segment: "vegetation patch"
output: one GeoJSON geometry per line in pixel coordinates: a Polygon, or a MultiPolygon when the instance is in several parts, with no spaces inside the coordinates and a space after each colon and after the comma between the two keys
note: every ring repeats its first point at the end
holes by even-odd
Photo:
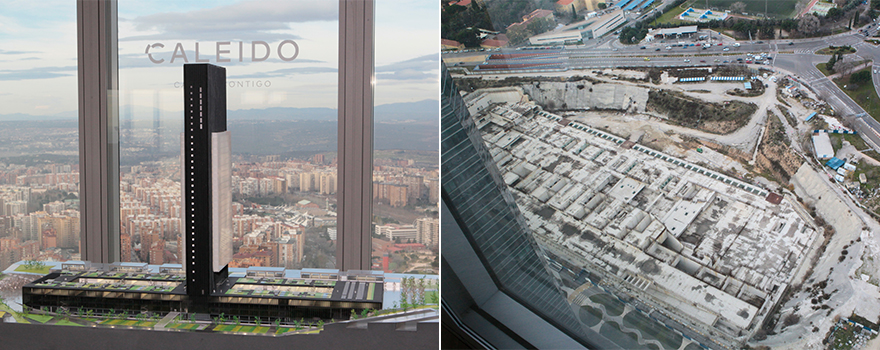
{"type": "Polygon", "coordinates": [[[73,322],[69,320],[61,320],[56,322],[57,325],[72,326],[80,326],[80,327],[84,326],[84,325],[73,322]]]}
{"type": "Polygon", "coordinates": [[[199,328],[199,324],[193,323],[173,323],[175,324],[170,324],[165,327],[167,328],[180,329],[191,330],[199,328]]]}
{"type": "Polygon", "coordinates": [[[659,17],[649,24],[652,26],[657,26],[661,24],[678,25],[676,24],[685,23],[677,17],[690,7],[696,1],[686,1],[677,6],[672,7],[667,10],[659,17]]]}
{"type": "Polygon", "coordinates": [[[40,323],[45,323],[52,319],[53,317],[54,316],[35,314],[30,314],[25,317],[40,323]]]}
{"type": "Polygon", "coordinates": [[[862,204],[864,205],[876,214],[880,214],[880,196],[876,195],[880,192],[880,167],[876,166],[870,165],[864,160],[860,160],[856,166],[856,170],[853,175],[853,179],[858,182],[861,174],[865,175],[866,180],[865,184],[859,183],[861,191],[864,191],[863,195],[862,204]]]}
{"type": "Polygon", "coordinates": [[[768,17],[789,17],[795,13],[796,6],[798,2],[797,0],[773,0],[773,6],[765,7],[765,4],[761,2],[737,0],[708,0],[708,4],[710,8],[716,9],[716,8],[722,11],[728,9],[732,12],[744,12],[750,14],[763,14],[766,9],[768,17]],[[738,9],[734,4],[739,3],[743,3],[742,10],[734,11],[738,9]]]}
{"type": "Polygon", "coordinates": [[[41,261],[37,261],[29,260],[18,266],[14,271],[21,272],[42,274],[48,274],[50,271],[50,267],[41,261]]]}
{"type": "Polygon", "coordinates": [[[792,127],[796,128],[798,124],[796,119],[792,113],[786,108],[781,105],[777,105],[777,106],[787,121],[792,127]]]}
{"type": "Polygon", "coordinates": [[[880,114],[880,101],[878,101],[878,96],[873,84],[869,80],[860,84],[858,79],[866,73],[870,80],[871,68],[869,67],[852,74],[851,76],[834,79],[834,82],[848,95],[876,120],[880,114]],[[858,80],[852,81],[854,75],[858,80]]]}
{"type": "Polygon", "coordinates": [[[760,96],[764,93],[765,89],[763,82],[756,80],[751,82],[752,89],[738,88],[733,89],[725,92],[730,95],[744,97],[755,97],[760,96]]]}
{"type": "Polygon", "coordinates": [[[724,103],[712,103],[689,97],[678,91],[650,90],[646,109],[667,116],[667,121],[672,124],[717,134],[726,134],[734,131],[746,125],[750,117],[758,109],[754,103],[747,103],[739,101],[731,101],[724,103]]]}
{"type": "Polygon", "coordinates": [[[824,62],[816,65],[817,69],[818,69],[826,76],[833,74],[833,73],[829,71],[827,67],[827,63],[825,63],[824,62]]]}
{"type": "Polygon", "coordinates": [[[766,130],[760,144],[756,160],[757,171],[762,174],[784,185],[788,183],[792,175],[796,172],[803,162],[802,158],[792,152],[790,148],[787,144],[786,132],[781,122],[776,115],[768,111],[766,130]]]}
{"type": "Polygon", "coordinates": [[[832,46],[834,45],[815,51],[815,54],[821,55],[844,54],[848,54],[855,53],[856,49],[850,46],[832,46]]]}

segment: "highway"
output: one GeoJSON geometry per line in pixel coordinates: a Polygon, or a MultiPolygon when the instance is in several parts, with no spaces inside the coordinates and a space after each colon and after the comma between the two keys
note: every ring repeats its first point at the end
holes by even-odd
{"type": "MultiPolygon", "coordinates": [[[[814,54],[817,50],[833,45],[837,46],[850,45],[857,49],[853,59],[874,61],[874,68],[880,71],[880,48],[864,41],[867,37],[854,31],[826,37],[788,40],[756,41],[736,41],[712,31],[702,30],[698,35],[710,35],[710,40],[697,40],[689,38],[661,40],[639,45],[621,45],[613,35],[597,40],[590,40],[584,45],[558,46],[542,50],[510,49],[454,53],[444,52],[442,58],[448,65],[472,68],[487,63],[495,65],[521,65],[522,69],[539,70],[543,68],[568,70],[631,67],[693,67],[745,63],[751,59],[747,54],[768,53],[772,59],[765,67],[794,75],[834,108],[866,141],[872,148],[880,150],[880,123],[870,116],[853,100],[815,67],[816,63],[827,62],[830,56],[814,54]],[[492,54],[534,55],[534,57],[519,57],[515,59],[490,59],[492,54]],[[673,46],[681,44],[694,46],[673,46]]],[[[880,93],[880,74],[872,74],[876,90],[880,93]]],[[[878,29],[876,25],[869,30],[869,35],[878,29]]],[[[763,67],[752,63],[751,68],[763,67]]],[[[505,74],[504,70],[492,73],[505,74]]]]}

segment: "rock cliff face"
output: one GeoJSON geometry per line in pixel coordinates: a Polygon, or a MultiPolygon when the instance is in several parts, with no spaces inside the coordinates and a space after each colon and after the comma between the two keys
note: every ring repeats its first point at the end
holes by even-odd
{"type": "Polygon", "coordinates": [[[522,85],[522,89],[534,101],[548,110],[571,110],[604,109],[618,110],[644,113],[646,107],[649,89],[640,87],[618,84],[594,84],[588,81],[578,81],[574,82],[533,82],[522,85]]]}

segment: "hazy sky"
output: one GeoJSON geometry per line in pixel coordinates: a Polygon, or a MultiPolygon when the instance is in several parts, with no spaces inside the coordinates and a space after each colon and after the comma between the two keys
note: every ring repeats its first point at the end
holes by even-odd
{"type": "MultiPolygon", "coordinates": [[[[227,88],[229,109],[242,109],[278,107],[335,107],[337,102],[338,2],[321,0],[303,1],[269,1],[265,0],[225,1],[141,1],[119,0],[119,59],[120,103],[135,105],[134,113],[156,106],[168,111],[182,110],[181,90],[174,85],[182,80],[183,54],[190,63],[195,62],[195,43],[199,43],[199,59],[227,67],[227,79],[236,86],[227,88]],[[282,56],[289,57],[297,52],[289,41],[295,42],[299,50],[296,58],[288,62],[278,57],[278,44],[289,39],[282,47],[282,56]],[[218,42],[230,42],[220,48],[230,51],[221,55],[232,62],[217,62],[216,51],[218,42]],[[252,48],[256,49],[257,60],[265,55],[265,47],[255,41],[267,42],[270,54],[264,61],[252,62],[252,48]],[[148,46],[153,59],[162,63],[154,64],[146,53],[148,46]],[[174,52],[178,44],[183,51],[174,52]]],[[[76,33],[75,2],[70,0],[26,1],[0,0],[0,114],[76,115],[76,33]]],[[[376,0],[376,75],[375,104],[438,99],[439,5],[430,1],[376,0]]],[[[152,117],[137,114],[136,118],[152,117]]]]}

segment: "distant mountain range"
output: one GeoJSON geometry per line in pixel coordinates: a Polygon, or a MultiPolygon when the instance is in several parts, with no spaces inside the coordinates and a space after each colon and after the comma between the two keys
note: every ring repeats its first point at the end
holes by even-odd
{"type": "MultiPolygon", "coordinates": [[[[333,108],[314,108],[272,107],[274,108],[229,110],[227,116],[230,121],[241,120],[271,120],[294,121],[298,120],[325,121],[335,121],[337,117],[337,110],[333,108]]],[[[393,121],[403,121],[430,122],[439,124],[439,101],[430,99],[414,102],[396,103],[374,106],[374,121],[379,123],[393,121]]],[[[77,119],[77,111],[69,111],[53,115],[34,115],[18,113],[8,114],[0,114],[0,121],[37,121],[77,119]]],[[[174,112],[146,107],[134,106],[130,109],[124,106],[120,108],[120,119],[127,118],[126,113],[132,113],[132,120],[152,120],[154,113],[158,111],[163,122],[178,112],[174,112]]]]}

